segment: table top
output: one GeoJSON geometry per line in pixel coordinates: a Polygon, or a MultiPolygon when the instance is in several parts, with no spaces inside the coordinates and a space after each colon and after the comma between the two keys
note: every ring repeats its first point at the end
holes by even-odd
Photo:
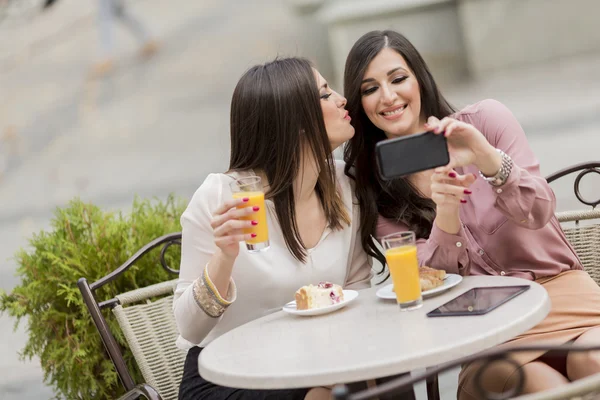
{"type": "Polygon", "coordinates": [[[545,289],[537,283],[513,277],[485,276],[468,276],[455,287],[437,296],[424,299],[424,305],[420,309],[402,313],[394,300],[382,300],[375,296],[379,286],[359,291],[358,299],[334,313],[311,317],[294,316],[280,311],[245,324],[224,334],[210,343],[199,356],[199,371],[204,378],[219,385],[251,389],[279,389],[331,385],[388,376],[436,365],[484,350],[504,342],[528,330],[543,320],[550,310],[550,301],[545,289]],[[519,285],[532,285],[527,291],[483,316],[445,317],[428,318],[425,314],[473,287],[519,285]]]}

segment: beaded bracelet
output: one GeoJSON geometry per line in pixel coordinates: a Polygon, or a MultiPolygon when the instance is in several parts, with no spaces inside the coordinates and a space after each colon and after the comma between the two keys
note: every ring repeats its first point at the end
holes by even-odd
{"type": "Polygon", "coordinates": [[[195,300],[198,305],[205,313],[211,317],[216,318],[220,317],[231,304],[236,300],[237,290],[233,279],[230,279],[230,283],[227,296],[230,300],[226,300],[221,296],[208,275],[208,263],[204,269],[202,276],[195,280],[193,286],[193,295],[195,300]]]}

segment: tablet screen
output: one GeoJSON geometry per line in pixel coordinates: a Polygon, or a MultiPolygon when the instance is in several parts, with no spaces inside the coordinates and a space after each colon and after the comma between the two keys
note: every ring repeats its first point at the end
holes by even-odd
{"type": "Polygon", "coordinates": [[[528,285],[520,285],[518,286],[480,287],[473,288],[453,299],[427,314],[428,317],[447,316],[482,315],[496,308],[502,304],[522,293],[531,287],[528,285]]]}

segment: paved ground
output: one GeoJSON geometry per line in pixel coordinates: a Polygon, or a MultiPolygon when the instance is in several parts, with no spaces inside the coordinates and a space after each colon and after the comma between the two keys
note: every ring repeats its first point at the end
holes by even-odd
{"type": "MultiPolygon", "coordinates": [[[[62,0],[50,14],[0,24],[0,209],[0,288],[9,289],[17,284],[14,262],[9,259],[31,233],[46,227],[52,210],[77,195],[114,210],[128,207],[134,195],[164,197],[169,191],[188,198],[209,171],[222,170],[228,162],[228,110],[232,90],[241,73],[250,65],[273,58],[276,54],[304,55],[316,60],[325,76],[333,74],[326,52],[327,39],[324,28],[294,14],[283,2],[275,0],[185,1],[142,0],[135,2],[133,10],[146,19],[163,43],[162,52],[147,64],[136,59],[132,40],[119,30],[119,52],[121,62],[115,76],[91,83],[85,79],[88,64],[93,60],[96,47],[92,1],[62,0]]],[[[511,70],[482,81],[445,88],[449,98],[459,106],[490,96],[506,103],[520,119],[541,162],[545,174],[579,161],[600,159],[600,82],[596,76],[600,63],[600,54],[591,55],[516,71],[511,70]]],[[[22,363],[15,352],[24,345],[26,333],[22,328],[13,333],[11,320],[2,315],[0,325],[0,400],[49,398],[52,392],[41,383],[42,375],[36,361],[22,363]]],[[[567,182],[556,187],[560,210],[575,207],[567,182]]],[[[456,371],[441,380],[445,400],[454,398],[456,371]]],[[[597,194],[600,183],[590,181],[597,194]]]]}

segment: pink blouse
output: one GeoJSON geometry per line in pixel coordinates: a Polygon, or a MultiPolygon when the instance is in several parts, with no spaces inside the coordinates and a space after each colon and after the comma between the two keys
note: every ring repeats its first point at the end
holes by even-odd
{"type": "MultiPolygon", "coordinates": [[[[555,196],[545,179],[540,174],[539,164],[526,139],[523,129],[508,108],[496,100],[485,100],[469,106],[453,115],[457,119],[475,126],[493,146],[506,152],[514,161],[512,171],[506,183],[500,187],[494,187],[479,177],[477,167],[471,166],[456,169],[460,174],[473,173],[479,178],[470,188],[473,193],[460,208],[461,229],[455,236],[442,231],[434,222],[429,239],[419,239],[417,245],[420,264],[462,275],[501,275],[512,276],[533,280],[543,277],[555,275],[568,270],[581,270],[583,267],[574,250],[567,240],[555,216],[555,196]]],[[[387,219],[379,216],[376,236],[380,238],[390,233],[409,230],[405,224],[387,219]]]]}

